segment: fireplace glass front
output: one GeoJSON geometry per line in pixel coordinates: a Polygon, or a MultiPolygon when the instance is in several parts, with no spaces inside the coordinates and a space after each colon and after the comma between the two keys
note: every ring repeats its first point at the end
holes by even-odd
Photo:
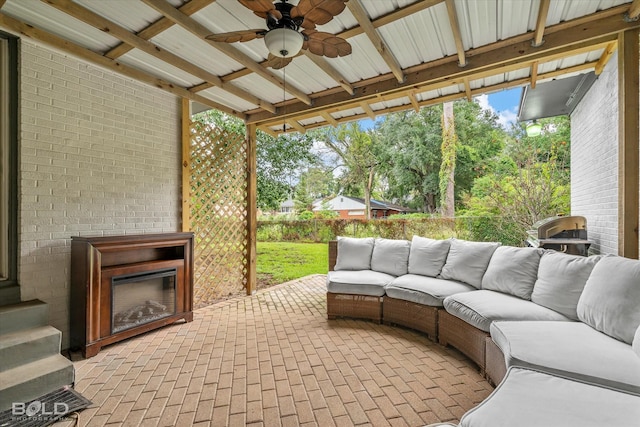
{"type": "Polygon", "coordinates": [[[115,276],[112,279],[111,333],[113,334],[172,315],[176,313],[176,286],[177,268],[171,268],[139,273],[115,276]]]}

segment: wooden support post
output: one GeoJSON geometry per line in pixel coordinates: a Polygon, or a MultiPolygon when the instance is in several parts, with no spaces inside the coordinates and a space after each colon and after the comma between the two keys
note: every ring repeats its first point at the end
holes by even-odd
{"type": "Polygon", "coordinates": [[[256,247],[257,225],[257,196],[256,145],[257,141],[256,134],[257,129],[255,124],[247,124],[246,129],[247,153],[247,215],[247,267],[246,286],[247,296],[255,293],[257,284],[256,269],[257,248],[256,247]]]}
{"type": "Polygon", "coordinates": [[[640,202],[639,198],[640,182],[639,156],[640,152],[639,134],[639,108],[640,104],[639,95],[640,88],[639,81],[639,69],[640,63],[639,52],[640,30],[634,29],[619,34],[618,41],[618,81],[619,117],[618,216],[618,255],[638,260],[640,242],[638,233],[640,202]]]}
{"type": "Polygon", "coordinates": [[[190,100],[186,98],[182,98],[181,109],[181,133],[182,155],[182,232],[190,231],[191,225],[190,211],[191,211],[190,177],[191,173],[191,138],[190,131],[191,115],[190,100]]]}

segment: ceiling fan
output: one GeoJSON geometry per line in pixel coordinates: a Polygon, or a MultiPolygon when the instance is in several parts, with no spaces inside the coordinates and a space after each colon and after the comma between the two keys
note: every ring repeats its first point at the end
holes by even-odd
{"type": "Polygon", "coordinates": [[[303,49],[317,55],[333,58],[351,54],[353,48],[346,40],[333,34],[316,30],[316,25],[326,24],[343,11],[347,0],[300,0],[297,6],[292,5],[286,0],[279,0],[275,2],[268,0],[237,0],[241,4],[254,12],[254,14],[266,20],[267,29],[255,29],[213,34],[205,37],[209,40],[228,43],[245,42],[263,37],[270,54],[267,61],[268,66],[277,69],[284,67],[303,49]]]}

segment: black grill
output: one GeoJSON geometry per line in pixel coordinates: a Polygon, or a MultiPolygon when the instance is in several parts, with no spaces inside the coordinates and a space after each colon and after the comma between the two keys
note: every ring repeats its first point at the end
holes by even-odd
{"type": "Polygon", "coordinates": [[[557,216],[541,220],[533,224],[532,229],[527,231],[528,237],[526,241],[527,246],[544,248],[577,255],[587,256],[588,249],[592,242],[588,241],[586,221],[586,218],[579,216],[557,216]]]}

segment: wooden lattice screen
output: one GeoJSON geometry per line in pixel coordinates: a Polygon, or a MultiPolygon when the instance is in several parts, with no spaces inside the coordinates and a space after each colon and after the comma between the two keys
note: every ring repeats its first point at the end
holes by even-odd
{"type": "Polygon", "coordinates": [[[227,132],[212,124],[190,121],[190,176],[189,180],[190,192],[189,210],[190,230],[194,232],[195,239],[194,258],[194,307],[206,306],[226,296],[240,292],[247,286],[248,255],[249,251],[247,229],[248,220],[247,203],[247,143],[244,136],[227,132]]]}

